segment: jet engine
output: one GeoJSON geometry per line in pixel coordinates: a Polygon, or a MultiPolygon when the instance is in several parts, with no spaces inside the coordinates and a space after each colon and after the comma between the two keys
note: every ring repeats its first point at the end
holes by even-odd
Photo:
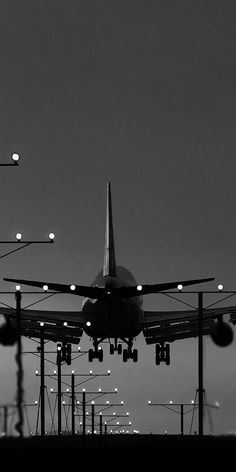
{"type": "Polygon", "coordinates": [[[6,320],[6,321],[0,328],[0,344],[2,344],[4,346],[12,346],[15,344],[17,337],[17,330],[12,324],[10,320],[6,320]]]}
{"type": "Polygon", "coordinates": [[[216,325],[210,335],[214,343],[221,347],[225,347],[231,344],[233,340],[234,334],[232,329],[229,324],[225,322],[221,318],[217,321],[216,325]]]}

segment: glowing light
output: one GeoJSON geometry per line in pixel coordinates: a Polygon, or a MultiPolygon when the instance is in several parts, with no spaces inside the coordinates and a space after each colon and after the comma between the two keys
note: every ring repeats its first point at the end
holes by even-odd
{"type": "Polygon", "coordinates": [[[57,351],[61,351],[62,348],[61,345],[58,345],[57,347],[57,351]]]}
{"type": "Polygon", "coordinates": [[[149,399],[148,404],[151,404],[151,401],[149,399]]]}
{"type": "Polygon", "coordinates": [[[14,162],[17,163],[19,161],[20,157],[18,153],[13,153],[11,157],[14,162]]]}
{"type": "Polygon", "coordinates": [[[221,291],[223,290],[223,285],[221,284],[218,285],[218,290],[221,291]]]}
{"type": "Polygon", "coordinates": [[[89,373],[91,374],[89,375],[92,375],[93,371],[91,369],[89,373]]]}
{"type": "Polygon", "coordinates": [[[37,399],[34,403],[35,403],[36,406],[38,403],[37,399]]]}
{"type": "Polygon", "coordinates": [[[100,392],[103,390],[100,388],[97,390],[100,392]]]}
{"type": "Polygon", "coordinates": [[[183,288],[183,285],[181,284],[180,283],[177,287],[177,288],[180,292],[183,288]]]}
{"type": "Polygon", "coordinates": [[[62,404],[65,405],[65,401],[62,401],[62,404]]]}
{"type": "Polygon", "coordinates": [[[80,404],[80,401],[75,402],[78,404],[80,404]]]}
{"type": "Polygon", "coordinates": [[[109,401],[106,401],[107,406],[109,403],[109,401]]]}
{"type": "Polygon", "coordinates": [[[53,241],[55,239],[55,235],[52,231],[51,234],[50,232],[48,236],[51,241],[53,241]]]}
{"type": "Polygon", "coordinates": [[[116,387],[114,391],[117,392],[118,390],[116,387]]]}
{"type": "Polygon", "coordinates": [[[69,325],[67,324],[69,323],[65,322],[63,324],[65,327],[69,325]]]}
{"type": "Polygon", "coordinates": [[[215,401],[214,404],[218,409],[220,406],[219,402],[217,401],[215,401]]]}
{"type": "Polygon", "coordinates": [[[78,351],[82,350],[81,349],[80,345],[79,347],[78,345],[78,351]]]}
{"type": "Polygon", "coordinates": [[[91,326],[91,322],[89,321],[87,321],[86,324],[86,326],[90,327],[91,326]]]}
{"type": "Polygon", "coordinates": [[[126,412],[126,416],[129,416],[129,412],[126,412]]]}
{"type": "Polygon", "coordinates": [[[173,404],[173,401],[168,402],[171,404],[173,404]]]}
{"type": "Polygon", "coordinates": [[[125,404],[124,403],[124,401],[121,401],[121,405],[125,404]]]}
{"type": "Polygon", "coordinates": [[[43,327],[44,326],[44,322],[40,322],[40,326],[43,327]]]}
{"type": "Polygon", "coordinates": [[[20,285],[16,285],[16,291],[20,291],[21,290],[21,286],[20,285]]]}
{"type": "Polygon", "coordinates": [[[58,374],[57,373],[56,369],[55,371],[54,369],[54,375],[58,374]]]}
{"type": "Polygon", "coordinates": [[[21,233],[17,233],[16,236],[15,236],[18,241],[20,241],[22,237],[22,234],[21,233]]]}
{"type": "Polygon", "coordinates": [[[76,289],[76,286],[73,284],[70,285],[70,290],[73,291],[76,289]]]}
{"type": "Polygon", "coordinates": [[[50,390],[51,394],[54,390],[52,387],[50,390]]]}
{"type": "Polygon", "coordinates": [[[76,371],[72,370],[72,374],[74,374],[74,372],[76,371]]]}
{"type": "Polygon", "coordinates": [[[107,374],[110,375],[111,371],[109,370],[108,369],[107,374]]]}
{"type": "Polygon", "coordinates": [[[142,287],[143,289],[142,285],[137,285],[137,289],[138,291],[142,291],[142,287]]]}
{"type": "Polygon", "coordinates": [[[127,424],[132,425],[132,422],[131,421],[127,424]]]}
{"type": "Polygon", "coordinates": [[[35,374],[38,375],[39,373],[38,369],[37,371],[36,369],[35,374]]]}
{"type": "Polygon", "coordinates": [[[43,290],[46,291],[48,290],[48,285],[43,285],[43,290]]]}

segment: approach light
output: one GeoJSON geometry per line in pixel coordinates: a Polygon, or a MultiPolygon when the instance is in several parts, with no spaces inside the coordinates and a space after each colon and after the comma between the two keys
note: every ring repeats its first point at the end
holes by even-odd
{"type": "Polygon", "coordinates": [[[90,327],[91,326],[91,322],[89,321],[87,321],[86,324],[86,326],[90,327]]]}
{"type": "Polygon", "coordinates": [[[116,424],[119,425],[120,423],[118,420],[116,424]]]}
{"type": "Polygon", "coordinates": [[[111,371],[109,370],[108,369],[107,374],[110,375],[111,371]]]}
{"type": "Polygon", "coordinates": [[[151,404],[151,401],[149,399],[148,404],[151,404]]]}
{"type": "Polygon", "coordinates": [[[98,392],[101,392],[103,390],[100,388],[98,388],[98,392]]]}
{"type": "Polygon", "coordinates": [[[62,401],[62,404],[65,405],[65,401],[62,401]]]}
{"type": "Polygon", "coordinates": [[[196,402],[193,400],[191,400],[191,404],[194,404],[196,402]]]}
{"type": "Polygon", "coordinates": [[[173,404],[173,401],[169,401],[170,404],[173,404]]]}
{"type": "Polygon", "coordinates": [[[80,401],[77,401],[76,404],[80,404],[80,401]]]}
{"type": "Polygon", "coordinates": [[[70,290],[73,291],[76,289],[76,286],[73,284],[70,285],[70,290]]]}
{"type": "Polygon", "coordinates": [[[68,388],[65,390],[68,392],[70,392],[70,389],[68,388]]]}
{"type": "Polygon", "coordinates": [[[137,285],[137,289],[138,291],[142,291],[142,285],[137,285]]]}
{"type": "Polygon", "coordinates": [[[132,425],[132,422],[131,421],[127,424],[132,425]]]}
{"type": "Polygon", "coordinates": [[[51,234],[50,232],[48,236],[51,241],[53,241],[55,238],[55,234],[51,232],[51,234]]]}
{"type": "Polygon", "coordinates": [[[113,411],[113,416],[116,415],[115,411],[114,413],[113,411]]]}
{"type": "Polygon", "coordinates": [[[109,403],[109,401],[106,401],[107,406],[109,403]]]}
{"type": "Polygon", "coordinates": [[[22,234],[21,233],[17,233],[16,236],[15,236],[18,241],[20,241],[22,237],[22,234]]]}
{"type": "Polygon", "coordinates": [[[44,322],[40,322],[40,327],[44,327],[44,322]]]}
{"type": "Polygon", "coordinates": [[[16,285],[16,291],[20,291],[21,290],[21,286],[20,285],[16,285]]]}
{"type": "Polygon", "coordinates": [[[116,388],[113,390],[116,392],[119,390],[116,388]]]}
{"type": "Polygon", "coordinates": [[[57,345],[57,351],[61,351],[62,348],[61,345],[57,345]]]}
{"type": "Polygon", "coordinates": [[[94,405],[94,401],[91,401],[91,404],[94,405]]]}
{"type": "Polygon", "coordinates": [[[71,372],[73,375],[75,371],[73,370],[71,372]]]}
{"type": "Polygon", "coordinates": [[[91,374],[89,375],[92,375],[93,371],[91,369],[89,373],[91,374]]]}
{"type": "Polygon", "coordinates": [[[79,345],[78,347],[78,351],[81,351],[81,347],[79,345]]]}
{"type": "Polygon", "coordinates": [[[48,285],[43,285],[43,290],[46,291],[48,290],[48,285]]]}
{"type": "Polygon", "coordinates": [[[15,164],[17,164],[20,158],[19,154],[17,153],[13,153],[11,157],[15,164]]]}
{"type": "Polygon", "coordinates": [[[177,287],[177,288],[180,292],[183,288],[183,285],[181,284],[180,283],[177,287]]]}
{"type": "Polygon", "coordinates": [[[57,371],[55,369],[53,373],[55,376],[57,373],[57,371]]]}
{"type": "Polygon", "coordinates": [[[223,285],[221,284],[218,285],[218,290],[221,291],[223,290],[223,285]]]}
{"type": "Polygon", "coordinates": [[[124,401],[121,401],[121,405],[125,404],[124,403],[124,401]]]}
{"type": "Polygon", "coordinates": [[[54,390],[52,387],[50,390],[51,394],[54,390]]]}
{"type": "Polygon", "coordinates": [[[65,322],[64,321],[63,326],[67,327],[69,325],[67,324],[69,323],[65,322]]]}
{"type": "Polygon", "coordinates": [[[86,390],[84,387],[82,391],[85,392],[86,390]]]}
{"type": "Polygon", "coordinates": [[[34,403],[35,403],[36,406],[38,403],[37,399],[34,403]]]}
{"type": "Polygon", "coordinates": [[[214,402],[215,407],[219,408],[220,406],[219,402],[217,401],[214,402]]]}
{"type": "Polygon", "coordinates": [[[38,375],[39,373],[39,371],[37,369],[35,372],[35,375],[38,375]]]}
{"type": "Polygon", "coordinates": [[[129,416],[129,412],[126,412],[126,416],[129,416]]]}

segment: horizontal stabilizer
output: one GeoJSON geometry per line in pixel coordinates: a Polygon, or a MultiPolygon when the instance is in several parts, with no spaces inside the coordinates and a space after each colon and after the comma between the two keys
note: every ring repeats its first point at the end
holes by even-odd
{"type": "Polygon", "coordinates": [[[72,294],[90,298],[95,299],[100,298],[104,293],[103,289],[98,287],[87,286],[73,285],[54,283],[49,282],[35,281],[19,279],[4,278],[5,281],[7,281],[29,286],[43,289],[46,285],[48,290],[50,290],[68,294],[72,294]]]}

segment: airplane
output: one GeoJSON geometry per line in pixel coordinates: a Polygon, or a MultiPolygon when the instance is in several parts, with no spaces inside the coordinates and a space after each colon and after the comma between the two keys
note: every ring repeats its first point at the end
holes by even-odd
{"type": "MultiPolygon", "coordinates": [[[[147,345],[155,344],[155,361],[156,365],[163,363],[170,366],[170,343],[179,340],[198,336],[198,310],[164,311],[146,311],[143,307],[143,296],[189,286],[212,281],[212,277],[189,280],[179,280],[171,282],[152,284],[138,284],[130,271],[126,268],[116,264],[112,211],[111,185],[108,181],[106,197],[106,215],[105,244],[103,270],[99,272],[92,284],[88,286],[73,284],[65,284],[42,281],[27,280],[19,278],[3,278],[6,281],[52,291],[75,295],[83,297],[81,311],[56,311],[21,309],[21,335],[31,338],[41,338],[40,322],[44,322],[44,340],[62,343],[63,360],[70,362],[66,353],[70,352],[72,344],[79,344],[84,331],[89,336],[94,347],[88,350],[88,359],[91,363],[94,359],[103,362],[103,350],[100,345],[108,339],[110,347],[110,354],[123,354],[123,361],[130,359],[137,363],[138,357],[138,350],[133,348],[133,344],[139,334],[143,333],[147,345]],[[127,345],[124,349],[122,344],[127,345]]],[[[231,324],[236,324],[236,306],[218,308],[203,309],[203,335],[210,335],[215,343],[222,346],[228,345],[233,339],[233,332],[229,324],[223,321],[223,316],[229,314],[231,324]]],[[[0,330],[0,343],[4,344],[4,336],[7,332],[11,340],[11,331],[16,325],[16,309],[0,307],[0,314],[5,315],[6,323],[0,330]]]]}

